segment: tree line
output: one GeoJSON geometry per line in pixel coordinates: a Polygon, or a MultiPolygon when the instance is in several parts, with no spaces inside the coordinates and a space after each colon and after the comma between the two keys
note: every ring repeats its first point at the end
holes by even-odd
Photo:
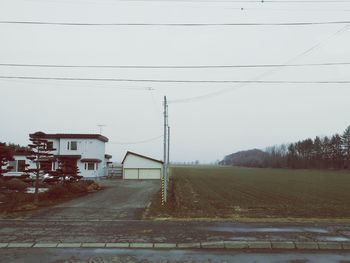
{"type": "Polygon", "coordinates": [[[227,165],[234,165],[251,167],[272,168],[312,169],[350,169],[350,126],[348,126],[342,134],[335,134],[331,136],[325,136],[323,137],[317,136],[313,139],[309,138],[288,144],[283,144],[269,147],[262,151],[257,149],[235,153],[227,156],[219,163],[227,165]]]}

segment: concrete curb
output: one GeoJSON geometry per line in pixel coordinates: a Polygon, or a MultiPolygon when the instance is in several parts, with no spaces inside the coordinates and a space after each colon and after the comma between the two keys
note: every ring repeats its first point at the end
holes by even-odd
{"type": "Polygon", "coordinates": [[[350,250],[350,242],[324,242],[308,241],[304,242],[282,241],[205,241],[207,242],[184,243],[143,243],[139,242],[109,243],[99,243],[93,242],[75,243],[53,242],[25,242],[21,243],[21,242],[0,243],[0,249],[23,248],[102,248],[112,248],[116,249],[121,248],[146,249],[169,249],[167,250],[176,249],[215,249],[244,250],[248,249],[261,250],[317,250],[350,250]]]}

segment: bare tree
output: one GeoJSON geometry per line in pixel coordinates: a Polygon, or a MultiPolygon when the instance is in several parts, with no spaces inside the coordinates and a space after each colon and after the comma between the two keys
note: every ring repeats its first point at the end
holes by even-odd
{"type": "Polygon", "coordinates": [[[346,129],[341,137],[342,141],[343,148],[344,154],[344,164],[345,168],[350,169],[350,124],[346,129]]]}

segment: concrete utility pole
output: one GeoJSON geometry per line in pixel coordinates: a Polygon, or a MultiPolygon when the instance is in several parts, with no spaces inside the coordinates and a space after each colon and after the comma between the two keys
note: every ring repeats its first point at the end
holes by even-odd
{"type": "Polygon", "coordinates": [[[169,170],[170,156],[170,126],[168,125],[168,132],[167,136],[168,134],[167,147],[167,166],[169,170]]]}
{"type": "Polygon", "coordinates": [[[167,99],[165,95],[164,97],[164,123],[164,134],[163,141],[164,139],[163,159],[163,167],[162,186],[162,205],[164,205],[167,201],[168,181],[168,145],[167,147],[168,139],[168,110],[167,99]]]}

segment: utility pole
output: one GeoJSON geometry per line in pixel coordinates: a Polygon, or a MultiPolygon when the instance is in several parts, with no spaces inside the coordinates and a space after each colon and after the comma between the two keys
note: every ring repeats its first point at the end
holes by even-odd
{"type": "Polygon", "coordinates": [[[168,133],[167,136],[168,134],[167,141],[167,166],[169,170],[170,158],[170,127],[168,124],[167,129],[168,133]]]}
{"type": "Polygon", "coordinates": [[[168,149],[167,145],[168,141],[168,110],[167,99],[165,95],[164,97],[164,123],[164,135],[163,139],[164,143],[163,154],[163,167],[162,186],[162,205],[163,205],[167,202],[167,198],[168,184],[167,186],[168,178],[168,156],[167,158],[168,153],[168,149]]]}

